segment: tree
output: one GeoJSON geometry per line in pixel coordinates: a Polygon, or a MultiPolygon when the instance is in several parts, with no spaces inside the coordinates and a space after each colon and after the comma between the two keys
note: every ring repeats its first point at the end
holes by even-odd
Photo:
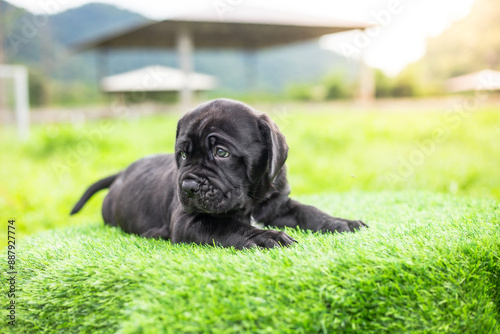
{"type": "MultiPolygon", "coordinates": [[[[5,80],[2,78],[0,78],[0,119],[8,118],[7,117],[7,101],[6,97],[5,80]]],[[[0,24],[0,65],[5,64],[5,57],[3,47],[3,33],[4,29],[0,24]]],[[[0,18],[2,15],[3,8],[0,4],[0,18]]]]}
{"type": "Polygon", "coordinates": [[[439,36],[430,40],[427,47],[427,53],[420,62],[424,64],[428,72],[432,74],[435,78],[444,79],[485,69],[500,69],[500,24],[500,2],[497,0],[476,0],[476,1],[469,15],[464,19],[454,24],[447,30],[439,36]]]}

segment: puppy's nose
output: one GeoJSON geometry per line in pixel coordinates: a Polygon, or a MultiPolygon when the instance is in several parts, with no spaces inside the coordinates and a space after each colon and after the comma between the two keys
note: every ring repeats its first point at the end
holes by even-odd
{"type": "Polygon", "coordinates": [[[181,186],[182,190],[186,192],[187,193],[189,197],[193,197],[195,193],[199,190],[200,186],[198,182],[192,179],[185,179],[187,180],[183,180],[181,186]]]}

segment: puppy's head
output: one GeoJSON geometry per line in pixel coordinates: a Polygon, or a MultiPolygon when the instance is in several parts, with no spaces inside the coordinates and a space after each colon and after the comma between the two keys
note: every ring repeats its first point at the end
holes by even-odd
{"type": "Polygon", "coordinates": [[[261,200],[284,165],[288,150],[285,138],[268,116],[240,102],[226,99],[218,99],[201,105],[185,115],[178,121],[175,151],[178,170],[178,191],[180,200],[185,210],[191,213],[205,213],[215,215],[225,215],[246,214],[250,212],[255,202],[261,200]]]}

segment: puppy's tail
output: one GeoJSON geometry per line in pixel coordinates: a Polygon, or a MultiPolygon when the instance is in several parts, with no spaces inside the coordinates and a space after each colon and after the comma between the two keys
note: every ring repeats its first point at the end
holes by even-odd
{"type": "Polygon", "coordinates": [[[70,214],[71,215],[78,213],[91,196],[102,189],[109,188],[111,185],[116,179],[120,174],[120,173],[113,175],[100,180],[90,186],[85,192],[80,199],[73,208],[70,214]]]}

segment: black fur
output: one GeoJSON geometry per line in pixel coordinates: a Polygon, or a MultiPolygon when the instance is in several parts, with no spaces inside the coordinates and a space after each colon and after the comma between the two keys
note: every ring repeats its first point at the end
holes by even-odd
{"type": "Polygon", "coordinates": [[[259,229],[251,225],[251,217],[267,226],[294,227],[324,232],[351,232],[366,226],[363,222],[331,217],[314,207],[302,204],[289,198],[290,189],[287,182],[284,164],[287,157],[288,147],[284,137],[277,127],[266,114],[259,112],[240,102],[224,99],[219,99],[201,105],[183,116],[178,122],[176,139],[175,154],[150,156],[137,161],[120,173],[101,180],[89,187],[70,214],[77,213],[92,194],[106,187],[111,188],[103,202],[102,213],[105,223],[122,228],[125,232],[137,234],[147,237],[170,239],[174,242],[191,242],[201,244],[213,244],[241,249],[256,246],[267,248],[292,244],[295,240],[282,231],[259,229]]]}

